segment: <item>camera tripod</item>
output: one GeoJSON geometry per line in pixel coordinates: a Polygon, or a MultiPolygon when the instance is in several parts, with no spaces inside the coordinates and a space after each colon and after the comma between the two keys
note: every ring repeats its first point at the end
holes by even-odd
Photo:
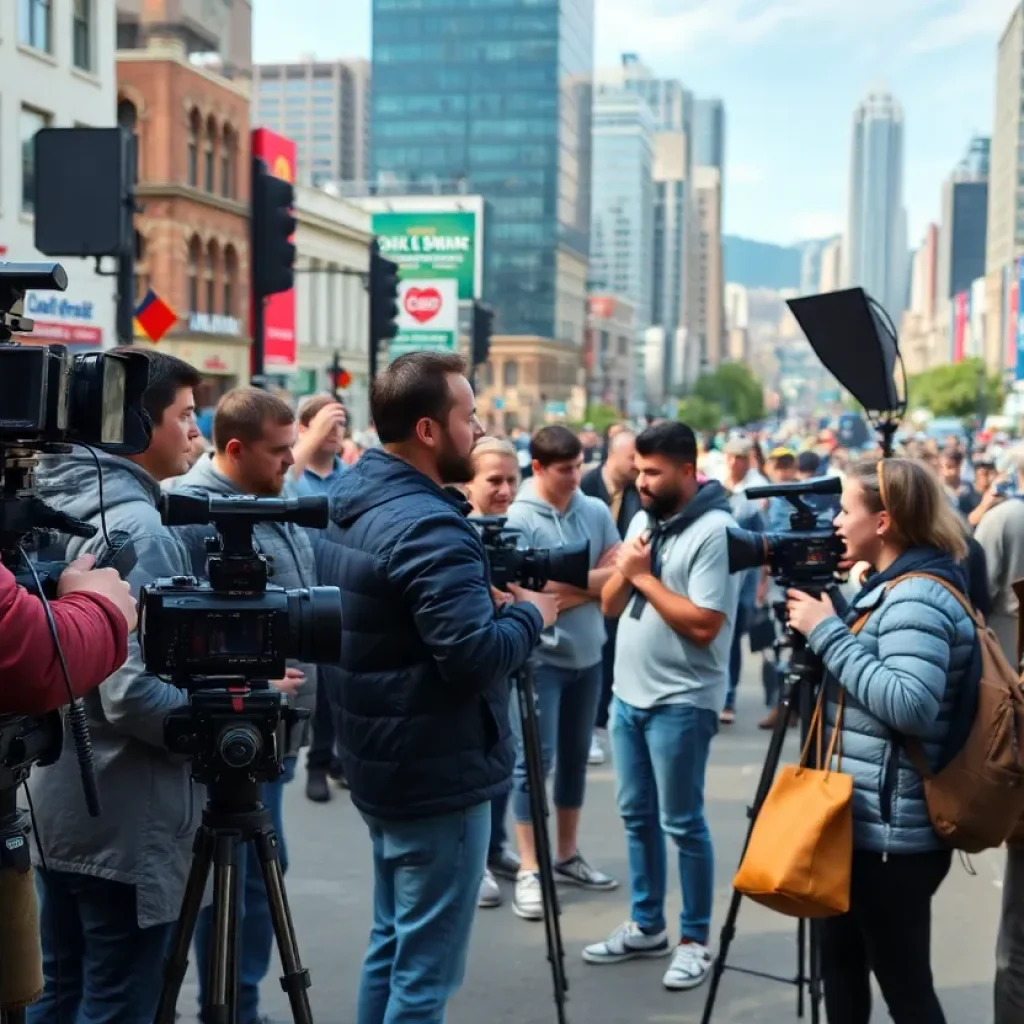
{"type": "MultiPolygon", "coordinates": [[[[714,964],[701,1024],[710,1024],[722,975],[727,968],[757,977],[797,986],[797,1018],[804,1019],[805,1002],[809,1000],[811,1024],[820,1024],[822,997],[820,943],[820,921],[800,918],[797,922],[797,968],[795,976],[786,977],[727,964],[728,952],[736,932],[736,926],[743,895],[734,889],[720,935],[719,952],[714,964]]],[[[820,663],[807,648],[803,637],[786,629],[791,658],[785,677],[783,694],[753,802],[748,814],[750,821],[741,858],[745,852],[756,821],[775,777],[785,742],[792,710],[799,710],[801,744],[805,741],[809,731],[816,687],[822,684],[820,663]]],[[[818,767],[812,752],[808,763],[810,767],[818,767]]]]}
{"type": "Polygon", "coordinates": [[[208,967],[202,1013],[205,1024],[238,1024],[238,990],[241,905],[240,866],[248,842],[255,845],[283,972],[281,984],[288,997],[295,1024],[313,1024],[308,997],[309,973],[301,964],[293,923],[287,901],[280,858],[280,840],[261,798],[261,783],[275,780],[281,772],[278,751],[282,733],[309,713],[286,707],[282,695],[272,690],[240,688],[191,692],[189,706],[171,713],[165,728],[168,749],[193,755],[193,779],[207,785],[208,801],[194,842],[192,863],[164,971],[164,979],[154,1024],[172,1024],[208,877],[213,873],[213,898],[208,967]]]}
{"type": "Polygon", "coordinates": [[[532,664],[528,661],[513,677],[516,692],[528,785],[531,817],[541,890],[547,952],[551,967],[557,1023],[566,1024],[565,1005],[569,986],[565,971],[564,952],[559,920],[560,909],[554,877],[548,826],[549,813],[537,716],[532,664]]]}

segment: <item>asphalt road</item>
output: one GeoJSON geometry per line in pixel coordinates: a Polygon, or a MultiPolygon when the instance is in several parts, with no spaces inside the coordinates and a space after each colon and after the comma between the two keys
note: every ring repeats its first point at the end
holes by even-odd
{"type": "MultiPolygon", "coordinates": [[[[304,798],[302,773],[286,794],[285,813],[290,862],[287,886],[304,962],[312,976],[311,1000],[317,1024],[352,1024],[358,975],[371,920],[372,871],[366,830],[343,790],[327,805],[313,805],[304,798]]],[[[662,988],[663,959],[593,967],[582,962],[579,951],[629,917],[625,841],[614,803],[614,772],[609,764],[590,770],[580,846],[591,861],[623,882],[617,892],[598,894],[565,891],[561,921],[570,983],[569,1024],[676,1024],[700,1020],[707,989],[672,994],[662,988]]],[[[934,905],[933,966],[949,1024],[986,1024],[992,1020],[991,993],[1003,860],[1001,851],[973,857],[973,876],[956,861],[934,905]]],[[[549,1024],[555,1020],[550,971],[545,955],[543,925],[518,920],[507,905],[478,913],[464,986],[451,1005],[448,1024],[549,1024]]],[[[731,893],[730,885],[745,832],[745,808],[753,795],[768,737],[755,726],[762,714],[759,681],[750,673],[741,689],[738,724],[722,731],[713,744],[707,782],[708,811],[717,860],[715,946],[731,893]]],[[[747,968],[792,976],[795,970],[795,923],[744,901],[728,962],[747,968]]],[[[727,970],[713,1020],[733,1024],[778,1024],[795,1018],[796,988],[727,970]]],[[[264,985],[263,1011],[277,1021],[291,1019],[275,974],[264,985]]],[[[185,985],[179,1009],[187,1022],[195,1005],[195,986],[185,985]]],[[[669,922],[678,921],[678,881],[667,911],[669,922]]],[[[879,999],[872,1022],[889,1020],[879,999]]],[[[787,752],[795,759],[793,739],[787,752]]]]}

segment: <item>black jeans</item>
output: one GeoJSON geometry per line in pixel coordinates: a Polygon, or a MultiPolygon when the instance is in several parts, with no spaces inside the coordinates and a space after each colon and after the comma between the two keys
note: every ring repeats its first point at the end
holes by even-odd
{"type": "Polygon", "coordinates": [[[995,993],[995,1024],[1018,1024],[1024,1020],[1024,847],[1008,850],[1003,894],[1003,905],[997,951],[995,993]]]}
{"type": "Polygon", "coordinates": [[[307,753],[306,764],[307,771],[328,771],[337,776],[342,774],[336,748],[334,710],[324,687],[321,683],[317,689],[312,725],[310,746],[307,753]]]}
{"type": "Polygon", "coordinates": [[[606,635],[606,640],[602,653],[602,687],[597,710],[595,726],[600,729],[607,729],[608,727],[614,677],[615,650],[618,619],[605,619],[606,635]]]}
{"type": "Polygon", "coordinates": [[[891,855],[885,861],[880,853],[854,851],[849,913],[822,921],[822,966],[828,1024],[868,1024],[871,1017],[870,975],[874,973],[894,1024],[945,1024],[946,1020],[935,992],[930,964],[931,900],[950,869],[952,852],[945,850],[919,854],[891,855]]]}

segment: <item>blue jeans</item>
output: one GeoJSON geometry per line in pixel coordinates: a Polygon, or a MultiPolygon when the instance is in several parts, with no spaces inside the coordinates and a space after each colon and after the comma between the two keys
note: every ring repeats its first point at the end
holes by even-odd
{"type": "Polygon", "coordinates": [[[152,1024],[161,988],[163,964],[174,923],[142,929],[138,925],[135,887],[78,873],[38,872],[36,878],[39,901],[45,989],[42,998],[26,1010],[29,1024],[152,1024]]]}
{"type": "MultiPolygon", "coordinates": [[[[238,1012],[239,1024],[255,1024],[259,1016],[259,987],[269,970],[275,939],[268,901],[254,844],[247,843],[239,863],[239,883],[241,887],[241,923],[239,943],[239,989],[238,1012]]],[[[287,871],[288,862],[283,823],[283,786],[294,778],[296,757],[288,757],[283,761],[284,771],[279,779],[262,787],[262,799],[271,816],[272,824],[278,835],[281,869],[287,871]]],[[[200,911],[194,938],[194,947],[199,985],[199,1000],[202,1007],[206,991],[213,909],[209,906],[200,911]]]]}
{"type": "Polygon", "coordinates": [[[618,807],[626,829],[631,880],[632,919],[644,930],[655,934],[666,927],[664,910],[667,882],[666,833],[677,847],[683,906],[680,921],[680,937],[707,944],[713,903],[714,862],[711,838],[704,814],[705,771],[711,740],[719,727],[716,713],[684,705],[664,705],[649,709],[636,708],[615,697],[609,735],[618,779],[618,807]]]}
{"type": "Polygon", "coordinates": [[[358,1001],[357,1024],[444,1024],[447,1002],[462,983],[491,827],[491,804],[483,803],[465,810],[440,816],[407,820],[384,820],[364,815],[371,835],[374,867],[374,922],[363,966],[358,1001]]]}
{"type": "MultiPolygon", "coordinates": [[[[541,665],[535,669],[534,686],[544,775],[546,780],[555,764],[553,801],[556,808],[577,809],[582,808],[585,791],[587,762],[602,683],[602,664],[598,663],[586,669],[564,669],[541,665]]],[[[517,713],[514,720],[517,748],[513,779],[513,812],[516,822],[524,824],[530,822],[529,790],[520,721],[517,713]]]]}
{"type": "Polygon", "coordinates": [[[741,602],[737,608],[736,617],[730,652],[730,670],[729,685],[725,705],[725,709],[734,710],[736,693],[740,681],[742,665],[742,643],[753,608],[741,602]]]}

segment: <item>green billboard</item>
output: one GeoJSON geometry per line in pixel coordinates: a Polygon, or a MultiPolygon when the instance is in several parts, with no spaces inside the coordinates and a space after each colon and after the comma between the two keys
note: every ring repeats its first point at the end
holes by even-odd
{"type": "Polygon", "coordinates": [[[375,212],[372,216],[372,229],[378,240],[381,253],[398,264],[400,279],[404,281],[423,279],[455,279],[458,284],[458,297],[461,302],[477,298],[478,224],[475,212],[455,211],[451,212],[375,212]]]}

